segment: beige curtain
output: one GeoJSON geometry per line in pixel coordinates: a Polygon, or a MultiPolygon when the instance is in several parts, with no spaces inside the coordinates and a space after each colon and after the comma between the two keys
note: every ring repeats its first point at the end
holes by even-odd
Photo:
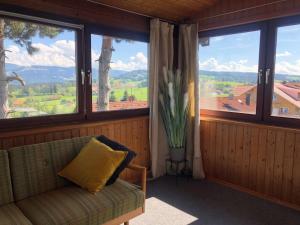
{"type": "Polygon", "coordinates": [[[179,68],[182,72],[182,74],[185,78],[186,83],[186,87],[189,93],[189,98],[191,101],[191,105],[188,119],[187,134],[187,147],[186,145],[187,158],[191,167],[193,171],[193,177],[196,179],[200,179],[205,177],[203,166],[201,153],[200,148],[200,120],[199,97],[199,90],[198,83],[199,85],[198,68],[198,26],[194,24],[189,25],[185,24],[179,26],[179,37],[178,56],[178,60],[179,68]]]}
{"type": "Polygon", "coordinates": [[[150,143],[152,174],[154,178],[164,175],[166,171],[165,166],[165,160],[168,156],[168,147],[167,140],[162,120],[160,117],[159,110],[158,96],[159,90],[159,83],[163,80],[161,79],[162,73],[162,69],[164,66],[169,69],[173,69],[173,57],[174,53],[173,38],[173,34],[174,26],[164,22],[159,21],[159,19],[153,19],[150,24],[150,50],[149,73],[149,93],[150,119],[149,123],[150,129],[149,136],[150,134],[150,143]]]}

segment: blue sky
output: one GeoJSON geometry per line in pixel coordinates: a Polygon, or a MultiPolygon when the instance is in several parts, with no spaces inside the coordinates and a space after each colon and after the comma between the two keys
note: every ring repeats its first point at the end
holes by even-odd
{"type": "MultiPolygon", "coordinates": [[[[244,33],[214,37],[210,39],[210,45],[206,47],[199,47],[199,67],[204,70],[221,71],[252,72],[257,72],[258,68],[258,62],[260,31],[253,31],[244,33]]],[[[300,75],[300,25],[293,25],[295,26],[280,27],[278,31],[276,57],[276,72],[289,74],[300,75]]]]}
{"type": "MultiPolygon", "coordinates": [[[[258,31],[214,37],[210,39],[210,45],[206,47],[199,47],[199,67],[204,70],[221,71],[250,72],[257,72],[258,68],[258,59],[260,32],[258,31]]],[[[51,39],[46,37],[42,38],[37,36],[32,38],[33,44],[41,50],[32,56],[28,55],[25,49],[21,47],[9,40],[5,39],[5,48],[11,51],[6,53],[8,57],[7,62],[27,66],[33,65],[70,66],[75,66],[75,32],[71,31],[66,31],[51,39]]],[[[300,25],[295,25],[279,28],[278,32],[276,60],[276,72],[296,75],[300,75],[300,25]]],[[[113,69],[124,70],[147,69],[147,53],[148,44],[136,41],[132,42],[123,41],[119,43],[114,42],[112,46],[116,49],[113,53],[111,66],[113,69]]],[[[94,69],[97,66],[95,60],[99,57],[102,37],[99,35],[92,35],[92,60],[94,69]]]]}
{"type": "MultiPolygon", "coordinates": [[[[65,31],[52,39],[47,37],[40,38],[38,35],[32,38],[32,42],[34,46],[38,47],[40,51],[31,56],[28,55],[24,47],[23,48],[12,41],[7,39],[5,41],[5,48],[11,51],[7,53],[8,58],[7,62],[25,66],[36,65],[61,66],[67,67],[71,66],[75,66],[75,31],[65,31]]],[[[147,69],[147,52],[148,44],[143,42],[134,41],[130,42],[123,41],[119,43],[114,41],[113,46],[115,50],[113,53],[111,66],[113,69],[126,70],[128,71],[138,69],[147,69]]],[[[92,57],[93,67],[96,67],[95,60],[99,57],[102,43],[102,36],[98,35],[92,35],[92,57]]]]}

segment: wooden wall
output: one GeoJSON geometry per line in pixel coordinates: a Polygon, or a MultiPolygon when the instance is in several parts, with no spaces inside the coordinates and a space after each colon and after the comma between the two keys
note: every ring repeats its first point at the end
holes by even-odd
{"type": "Polygon", "coordinates": [[[201,143],[205,170],[208,177],[233,185],[270,199],[280,202],[298,205],[300,210],[300,130],[261,125],[208,118],[203,118],[201,125],[201,143]]]}
{"type": "Polygon", "coordinates": [[[199,15],[194,15],[193,21],[197,21],[199,25],[199,30],[205,30],[243,24],[253,22],[269,19],[286,16],[300,14],[300,0],[223,0],[220,1],[212,7],[204,11],[199,13],[199,15]]]}
{"type": "MultiPolygon", "coordinates": [[[[138,117],[136,118],[112,121],[100,122],[86,123],[75,125],[70,125],[47,128],[34,129],[11,132],[6,132],[0,133],[0,149],[8,149],[12,147],[39,143],[71,138],[75,137],[92,135],[96,136],[102,134],[125,145],[134,150],[137,154],[137,156],[133,163],[149,167],[149,152],[148,125],[149,121],[148,117],[138,117]]],[[[130,180],[136,180],[138,175],[126,170],[123,175],[123,178],[130,180]]]]}

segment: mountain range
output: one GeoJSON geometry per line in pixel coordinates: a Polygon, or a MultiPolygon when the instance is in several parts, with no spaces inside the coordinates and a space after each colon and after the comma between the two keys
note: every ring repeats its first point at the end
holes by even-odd
{"type": "MultiPolygon", "coordinates": [[[[42,66],[22,66],[6,63],[6,71],[9,75],[10,73],[15,72],[21,76],[25,81],[26,84],[49,83],[62,83],[68,81],[75,81],[75,68],[73,67],[42,66]]],[[[231,81],[247,83],[256,83],[257,79],[257,74],[248,72],[222,72],[208,71],[200,70],[199,73],[201,75],[205,75],[213,79],[224,81],[231,81]]],[[[148,77],[148,73],[147,70],[135,70],[131,71],[117,70],[110,70],[110,75],[111,79],[120,80],[123,82],[138,81],[147,81],[148,77]]],[[[294,76],[283,74],[276,74],[276,80],[288,81],[299,80],[300,76],[294,76]]],[[[93,70],[94,75],[98,73],[97,70],[93,70]]]]}

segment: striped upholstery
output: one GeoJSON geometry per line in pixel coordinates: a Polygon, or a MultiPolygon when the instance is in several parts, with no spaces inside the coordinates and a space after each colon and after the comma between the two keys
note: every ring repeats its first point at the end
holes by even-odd
{"type": "Polygon", "coordinates": [[[16,206],[15,204],[8,204],[4,206],[1,206],[0,209],[0,224],[3,225],[32,225],[32,224],[16,206]]]}
{"type": "Polygon", "coordinates": [[[31,221],[33,224],[40,225],[99,225],[112,219],[129,212],[142,206],[144,201],[144,193],[134,186],[122,180],[119,180],[112,185],[106,187],[101,191],[95,194],[92,194],[76,186],[70,186],[62,188],[25,199],[17,203],[18,206],[31,221]]]}
{"type": "Polygon", "coordinates": [[[6,204],[13,202],[13,195],[11,182],[8,155],[7,151],[3,150],[0,150],[0,206],[6,204]]]}
{"type": "Polygon", "coordinates": [[[38,144],[16,147],[9,150],[9,154],[14,195],[16,201],[48,191],[67,185],[67,181],[57,175],[57,173],[63,168],[78,154],[80,150],[90,139],[90,137],[81,137],[79,138],[69,139],[38,144]]]}

